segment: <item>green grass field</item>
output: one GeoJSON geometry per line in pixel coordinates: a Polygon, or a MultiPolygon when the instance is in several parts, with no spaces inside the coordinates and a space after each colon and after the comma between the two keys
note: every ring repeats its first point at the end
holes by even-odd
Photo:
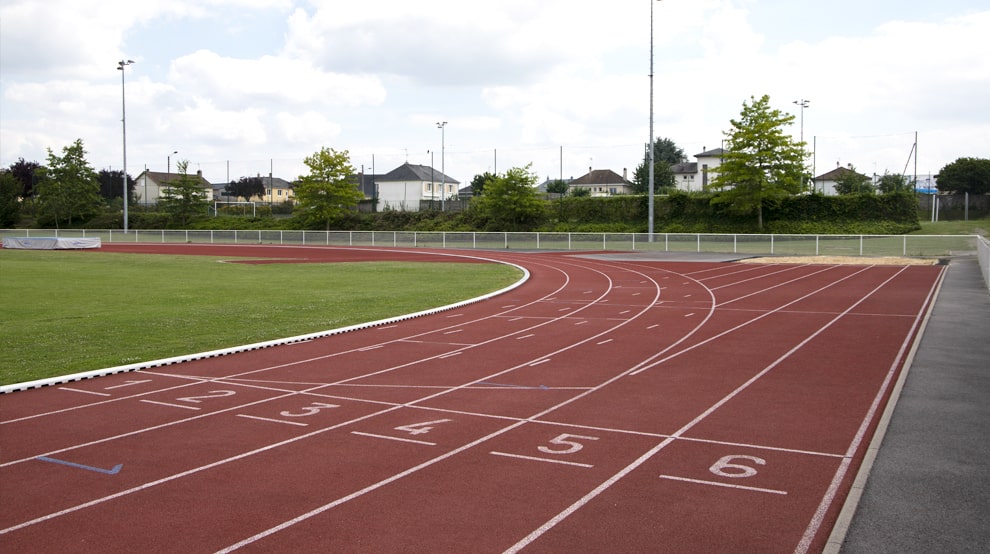
{"type": "Polygon", "coordinates": [[[496,264],[377,262],[325,264],[249,264],[223,263],[217,258],[194,256],[142,255],[89,252],[0,250],[0,384],[8,384],[322,331],[427,309],[485,294],[513,283],[521,276],[517,268],[496,264]]]}

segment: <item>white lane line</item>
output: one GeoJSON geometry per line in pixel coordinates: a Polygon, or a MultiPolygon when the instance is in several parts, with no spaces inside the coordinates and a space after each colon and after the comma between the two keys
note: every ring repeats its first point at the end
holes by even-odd
{"type": "Polygon", "coordinates": [[[574,466],[588,468],[593,468],[593,465],[581,463],[529,456],[495,451],[491,451],[490,454],[500,456],[526,460],[574,466]]]}
{"type": "MultiPolygon", "coordinates": [[[[906,269],[906,266],[870,291],[846,309],[775,360],[759,372],[680,428],[668,438],[646,452],[605,481],[526,536],[511,547],[505,550],[503,554],[514,554],[529,545],[572,514],[585,506],[630,473],[644,464],[654,456],[706,419],[713,413],[759,381],[771,371],[855,309],[906,269]]],[[[813,519],[813,523],[806,532],[806,538],[809,543],[817,529],[813,519]]],[[[819,509],[823,514],[831,500],[823,500],[819,509]]],[[[843,468],[851,461],[847,457],[840,465],[840,473],[844,474],[843,468]]],[[[837,475],[833,483],[836,488],[842,477],[837,475]]],[[[802,550],[800,544],[796,551],[802,550]]]]}
{"type": "Polygon", "coordinates": [[[663,479],[686,482],[696,484],[728,488],[781,495],[787,495],[786,491],[738,485],[718,482],[693,479],[689,478],[666,475],[660,475],[659,478],[663,479]]]}
{"type": "Polygon", "coordinates": [[[237,414],[237,417],[245,418],[262,421],[271,422],[304,427],[309,425],[304,423],[283,420],[263,417],[244,414],[237,414]]]}
{"type": "Polygon", "coordinates": [[[516,337],[516,340],[522,340],[530,338],[536,335],[532,333],[530,334],[525,335],[518,337],[516,337]]]}
{"type": "Polygon", "coordinates": [[[160,405],[170,407],[180,408],[190,410],[200,410],[199,407],[188,406],[175,404],[163,402],[144,399],[139,402],[160,405]]]}
{"type": "Polygon", "coordinates": [[[90,391],[68,387],[61,386],[57,389],[67,391],[87,394],[107,397],[112,395],[108,393],[102,393],[98,392],[90,391]]]}
{"type": "Polygon", "coordinates": [[[395,437],[362,432],[352,431],[351,434],[372,438],[383,439],[400,442],[404,442],[417,444],[431,446],[436,446],[436,443],[411,439],[395,437]]]}

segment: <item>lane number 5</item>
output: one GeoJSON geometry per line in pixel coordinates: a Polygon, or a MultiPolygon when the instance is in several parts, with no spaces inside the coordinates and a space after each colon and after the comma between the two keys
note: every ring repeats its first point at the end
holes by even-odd
{"type": "Polygon", "coordinates": [[[598,437],[587,436],[568,434],[564,433],[554,438],[549,441],[550,444],[559,446],[564,448],[556,448],[548,446],[539,446],[538,451],[548,454],[561,455],[572,454],[581,450],[585,446],[577,440],[586,441],[598,440],[598,437]]]}

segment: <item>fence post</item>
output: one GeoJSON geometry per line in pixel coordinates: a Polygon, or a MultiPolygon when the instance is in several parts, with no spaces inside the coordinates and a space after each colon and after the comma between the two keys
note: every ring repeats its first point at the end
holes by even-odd
{"type": "Polygon", "coordinates": [[[774,253],[774,236],[772,233],[770,236],[770,254],[773,255],[774,253]]]}
{"type": "Polygon", "coordinates": [[[863,257],[864,245],[864,239],[863,235],[860,235],[859,238],[860,244],[859,255],[863,257]]]}

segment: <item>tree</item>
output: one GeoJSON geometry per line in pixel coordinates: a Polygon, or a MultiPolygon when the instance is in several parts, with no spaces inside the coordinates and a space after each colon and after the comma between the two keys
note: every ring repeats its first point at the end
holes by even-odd
{"type": "MultiPolygon", "coordinates": [[[[119,170],[101,170],[98,174],[98,180],[100,184],[100,196],[107,200],[111,200],[122,197],[123,181],[123,172],[119,170]]],[[[128,186],[128,196],[133,202],[133,194],[136,183],[134,179],[128,176],[127,180],[128,186]]]]}
{"type": "Polygon", "coordinates": [[[569,188],[568,182],[558,179],[547,183],[546,190],[548,194],[556,194],[558,199],[558,213],[562,218],[563,212],[563,198],[567,195],[569,188]]]}
{"type": "Polygon", "coordinates": [[[225,194],[238,198],[242,198],[246,201],[250,201],[251,198],[257,196],[264,196],[266,189],[263,178],[259,177],[243,177],[236,181],[228,183],[225,187],[225,194]]]}
{"type": "Polygon", "coordinates": [[[295,190],[295,197],[299,204],[300,212],[305,219],[325,224],[325,230],[330,230],[332,222],[349,210],[353,209],[364,197],[349,177],[355,172],[350,163],[348,150],[338,151],[325,147],[303,160],[311,172],[299,178],[295,190]]]}
{"type": "Polygon", "coordinates": [[[759,230],[763,228],[763,206],[766,201],[780,199],[803,191],[806,178],[804,143],[794,141],[789,135],[784,133],[784,127],[793,124],[795,117],[771,108],[769,96],[765,95],[758,99],[751,97],[749,103],[744,102],[739,120],[731,120],[732,130],[725,132],[727,150],[710,187],[719,191],[711,202],[727,204],[736,212],[756,215],[759,230]]]}
{"type": "Polygon", "coordinates": [[[951,192],[977,194],[985,194],[990,193],[990,159],[962,157],[946,165],[936,176],[938,190],[945,192],[951,192]]]}
{"type": "Polygon", "coordinates": [[[22,186],[20,181],[13,175],[11,171],[4,169],[0,169],[0,228],[11,228],[17,223],[20,217],[20,195],[22,191],[22,186]]]}
{"type": "Polygon", "coordinates": [[[854,167],[850,165],[849,169],[841,172],[835,179],[835,192],[840,195],[859,194],[874,194],[874,188],[869,177],[857,172],[854,167]]]}
{"type": "Polygon", "coordinates": [[[546,187],[547,193],[553,194],[557,194],[558,198],[562,198],[567,195],[569,189],[569,185],[565,181],[557,179],[549,182],[546,187]]]}
{"type": "Polygon", "coordinates": [[[206,214],[209,207],[208,195],[201,180],[198,175],[188,175],[188,160],[181,160],[176,163],[178,178],[169,180],[167,188],[163,189],[159,206],[164,212],[169,214],[173,222],[181,227],[185,227],[193,220],[206,214]]]}
{"type": "MultiPolygon", "coordinates": [[[[654,142],[654,192],[659,188],[676,186],[675,176],[672,171],[672,166],[687,161],[683,150],[677,146],[671,139],[658,137],[654,142]]],[[[635,170],[633,184],[633,192],[637,194],[647,194],[649,190],[649,152],[647,147],[643,161],[635,170]]]]}
{"type": "Polygon", "coordinates": [[[890,174],[885,172],[879,179],[877,183],[877,188],[881,194],[894,194],[902,192],[907,192],[911,190],[912,184],[905,175],[899,174],[890,174]]]}
{"type": "Polygon", "coordinates": [[[495,181],[496,175],[486,171],[485,173],[477,175],[472,179],[471,186],[473,196],[480,196],[484,194],[485,187],[490,183],[495,181]]]}
{"type": "Polygon", "coordinates": [[[43,178],[35,182],[39,204],[39,218],[49,219],[58,227],[63,223],[71,226],[73,221],[86,218],[99,212],[102,203],[99,194],[99,183],[97,174],[84,158],[86,153],[81,139],[77,139],[72,145],[63,148],[63,156],[57,156],[48,148],[48,166],[38,170],[43,178]]]}
{"type": "Polygon", "coordinates": [[[531,172],[531,163],[523,168],[512,168],[486,185],[484,195],[475,200],[478,213],[489,222],[488,226],[494,230],[510,231],[525,230],[537,224],[544,218],[546,205],[538,196],[534,186],[538,177],[531,172]]]}
{"type": "Polygon", "coordinates": [[[11,173],[21,184],[22,190],[19,196],[24,199],[32,197],[35,193],[35,187],[38,171],[42,167],[36,162],[27,162],[22,157],[16,162],[9,167],[11,173]]]}

